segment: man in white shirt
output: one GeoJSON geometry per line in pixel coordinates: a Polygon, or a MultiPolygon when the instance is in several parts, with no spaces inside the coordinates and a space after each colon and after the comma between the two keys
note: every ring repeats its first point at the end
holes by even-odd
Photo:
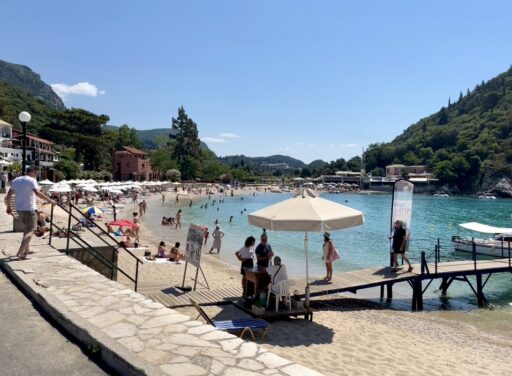
{"type": "Polygon", "coordinates": [[[270,281],[272,285],[274,285],[284,280],[288,279],[287,273],[286,266],[282,264],[281,258],[279,256],[275,256],[274,259],[274,265],[269,266],[266,268],[267,272],[270,276],[270,281]]]}
{"type": "Polygon", "coordinates": [[[7,208],[6,210],[7,214],[12,215],[11,199],[14,192],[15,195],[15,208],[24,226],[23,233],[23,238],[19,249],[17,255],[21,260],[29,259],[28,253],[30,253],[29,246],[34,231],[37,227],[36,200],[36,196],[55,205],[56,203],[43,193],[39,191],[39,188],[36,179],[38,172],[38,168],[34,166],[27,167],[26,175],[17,178],[12,181],[11,186],[6,197],[7,208]]]}

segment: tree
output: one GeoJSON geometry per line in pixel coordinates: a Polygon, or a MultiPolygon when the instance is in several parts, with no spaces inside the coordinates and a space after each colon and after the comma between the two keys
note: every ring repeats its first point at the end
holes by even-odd
{"type": "Polygon", "coordinates": [[[362,160],[360,156],[356,156],[354,157],[353,157],[346,162],[346,166],[349,171],[358,172],[362,170],[362,160]]]}
{"type": "Polygon", "coordinates": [[[181,176],[181,174],[179,170],[173,169],[167,170],[165,175],[167,179],[173,182],[180,180],[181,176]]]}
{"type": "Polygon", "coordinates": [[[128,146],[136,148],[141,148],[141,142],[139,137],[135,128],[129,128],[128,124],[123,124],[118,130],[117,135],[117,139],[115,145],[115,149],[119,149],[123,146],[128,146]]]}
{"type": "Polygon", "coordinates": [[[54,164],[54,169],[58,170],[59,171],[64,175],[66,179],[76,179],[79,177],[80,173],[80,166],[75,161],[63,159],[59,161],[54,164]]]}
{"type": "Polygon", "coordinates": [[[438,162],[434,167],[434,173],[441,183],[453,183],[456,181],[457,177],[453,170],[451,161],[446,160],[444,161],[438,162]]]}
{"type": "Polygon", "coordinates": [[[175,143],[172,156],[174,160],[178,163],[183,179],[193,179],[198,176],[200,166],[199,162],[201,154],[200,141],[198,137],[198,132],[196,123],[187,115],[182,105],[178,110],[178,117],[172,119],[172,127],[175,131],[176,136],[175,137],[176,143],[175,143]]]}

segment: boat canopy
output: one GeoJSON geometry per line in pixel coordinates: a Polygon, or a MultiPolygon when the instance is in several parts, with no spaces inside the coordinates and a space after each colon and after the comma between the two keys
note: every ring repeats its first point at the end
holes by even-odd
{"type": "Polygon", "coordinates": [[[483,233],[494,234],[512,234],[512,228],[508,228],[496,227],[483,224],[476,222],[467,222],[469,223],[465,223],[459,224],[459,226],[466,229],[483,233]]]}

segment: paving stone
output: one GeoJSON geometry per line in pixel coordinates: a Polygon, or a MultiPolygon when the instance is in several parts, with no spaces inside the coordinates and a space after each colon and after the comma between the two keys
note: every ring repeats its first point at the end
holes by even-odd
{"type": "Polygon", "coordinates": [[[109,326],[118,322],[122,321],[126,316],[119,313],[120,312],[112,311],[108,311],[97,316],[96,316],[89,319],[89,322],[99,327],[99,328],[103,328],[109,326]]]}
{"type": "Polygon", "coordinates": [[[185,356],[179,355],[180,356],[175,356],[171,359],[169,363],[179,363],[190,362],[191,360],[190,358],[185,356]]]}
{"type": "Polygon", "coordinates": [[[200,338],[204,340],[213,341],[217,341],[221,340],[230,339],[234,337],[233,335],[224,331],[219,330],[215,330],[208,333],[201,335],[200,338]]]}
{"type": "Polygon", "coordinates": [[[190,376],[195,376],[204,375],[208,374],[208,370],[194,364],[186,363],[177,363],[173,364],[162,365],[161,368],[163,371],[171,375],[190,376]]]}
{"type": "Polygon", "coordinates": [[[208,349],[203,349],[199,352],[203,355],[209,356],[213,358],[222,357],[232,357],[232,354],[225,352],[218,348],[206,348],[208,349]]]}
{"type": "Polygon", "coordinates": [[[222,341],[220,343],[224,351],[231,351],[237,349],[244,341],[241,339],[237,338],[233,338],[233,339],[222,341]]]}
{"type": "Polygon", "coordinates": [[[111,337],[114,338],[129,337],[133,336],[137,332],[137,328],[135,325],[128,323],[122,322],[120,322],[103,329],[103,331],[111,337]]]}
{"type": "Polygon", "coordinates": [[[210,368],[210,372],[215,375],[221,375],[226,366],[222,363],[219,361],[213,358],[212,363],[210,368]]]}
{"type": "Polygon", "coordinates": [[[299,375],[302,376],[322,376],[322,374],[320,373],[300,365],[296,364],[291,364],[293,365],[290,365],[280,369],[283,372],[288,375],[293,376],[299,375]]]}
{"type": "Polygon", "coordinates": [[[146,323],[146,318],[145,318],[141,316],[133,315],[126,317],[126,320],[136,325],[142,325],[145,321],[146,323]]]}
{"type": "Polygon", "coordinates": [[[228,357],[217,357],[216,359],[224,364],[224,365],[233,367],[236,366],[236,360],[232,357],[226,358],[228,357]]]}
{"type": "Polygon", "coordinates": [[[258,351],[258,345],[252,342],[244,342],[241,346],[237,355],[237,358],[251,358],[256,356],[258,351]]]}
{"type": "Polygon", "coordinates": [[[193,357],[194,356],[200,352],[202,348],[200,348],[189,346],[173,345],[171,345],[177,347],[171,351],[175,354],[189,357],[193,357]]]}
{"type": "Polygon", "coordinates": [[[226,376],[258,376],[261,374],[258,372],[254,372],[238,368],[232,367],[230,367],[225,369],[223,375],[226,376]]]}
{"type": "Polygon", "coordinates": [[[140,352],[144,350],[144,342],[140,340],[136,337],[129,337],[125,338],[122,338],[118,341],[130,350],[136,352],[140,352]]]}
{"type": "Polygon", "coordinates": [[[156,348],[160,350],[166,351],[170,351],[175,349],[179,346],[178,345],[168,344],[163,343],[165,344],[158,345],[156,348]]]}
{"type": "Polygon", "coordinates": [[[192,346],[197,347],[218,347],[218,345],[213,342],[198,339],[198,337],[187,334],[176,334],[165,338],[163,340],[164,343],[171,343],[175,344],[192,346]]]}
{"type": "Polygon", "coordinates": [[[177,312],[168,308],[162,308],[160,309],[155,310],[151,310],[145,314],[148,316],[160,316],[165,315],[171,313],[175,313],[177,312]]]}
{"type": "Polygon", "coordinates": [[[147,328],[151,328],[155,327],[164,326],[168,324],[174,324],[179,323],[190,320],[191,319],[187,316],[181,314],[175,313],[177,314],[170,314],[166,316],[159,317],[155,317],[146,321],[145,323],[141,325],[141,328],[145,329],[147,328]]]}
{"type": "Polygon", "coordinates": [[[192,327],[204,325],[204,324],[198,321],[194,320],[186,322],[183,324],[186,325],[188,327],[192,327]]]}
{"type": "Polygon", "coordinates": [[[150,309],[141,307],[142,306],[135,304],[133,307],[134,312],[139,315],[150,311],[150,309]]]}
{"type": "Polygon", "coordinates": [[[274,369],[267,369],[262,371],[262,373],[265,375],[274,375],[279,373],[279,371],[274,369]]]}
{"type": "Polygon", "coordinates": [[[188,329],[187,332],[189,334],[196,335],[200,335],[210,332],[216,329],[213,326],[209,325],[201,325],[203,326],[199,326],[188,329]]]}
{"type": "Polygon", "coordinates": [[[264,368],[264,366],[260,363],[252,359],[249,359],[245,358],[238,362],[237,366],[240,368],[247,370],[254,371],[258,371],[264,368]]]}
{"type": "Polygon", "coordinates": [[[128,315],[132,315],[134,312],[133,308],[131,307],[133,306],[129,306],[124,308],[119,309],[119,311],[121,314],[128,315]]]}
{"type": "Polygon", "coordinates": [[[151,338],[145,341],[147,342],[145,343],[146,347],[151,347],[155,348],[159,345],[162,344],[162,340],[157,338],[151,338]]]}
{"type": "MultiPolygon", "coordinates": [[[[171,353],[167,351],[158,350],[158,349],[151,348],[149,349],[147,348],[138,354],[144,359],[150,362],[155,364],[160,365],[166,364],[171,362],[175,356],[171,353]]],[[[185,361],[189,361],[188,357],[185,361]]]]}
{"type": "Polygon", "coordinates": [[[262,363],[267,367],[270,368],[276,368],[281,367],[287,364],[288,364],[292,363],[286,359],[283,358],[269,352],[265,352],[265,353],[257,357],[257,360],[262,363]]]}
{"type": "Polygon", "coordinates": [[[102,298],[97,302],[102,306],[107,307],[120,303],[120,301],[117,297],[111,296],[107,296],[102,298]]]}
{"type": "Polygon", "coordinates": [[[187,328],[184,324],[171,324],[166,326],[165,326],[163,330],[164,333],[179,333],[184,332],[188,329],[187,328]]]}
{"type": "Polygon", "coordinates": [[[72,309],[77,312],[81,317],[86,318],[88,319],[99,315],[104,312],[105,312],[105,309],[103,307],[99,307],[95,306],[96,307],[89,308],[82,310],[78,310],[72,309]]]}
{"type": "Polygon", "coordinates": [[[155,336],[161,333],[162,332],[162,328],[160,327],[156,327],[158,328],[146,329],[142,329],[138,331],[138,335],[141,340],[146,340],[155,336]]]}

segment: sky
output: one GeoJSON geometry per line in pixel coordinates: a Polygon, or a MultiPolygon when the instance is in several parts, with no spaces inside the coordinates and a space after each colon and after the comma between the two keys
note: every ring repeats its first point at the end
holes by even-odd
{"type": "Polygon", "coordinates": [[[512,63],[510,16],[512,9],[511,1],[438,0],[420,1],[401,0],[315,0],[205,1],[65,0],[2,0],[0,4],[0,59],[29,66],[59,93],[67,107],[78,107],[109,116],[112,125],[127,124],[138,129],[167,128],[181,105],[198,126],[199,136],[220,156],[238,154],[253,156],[284,154],[309,162],[318,159],[327,161],[359,155],[369,144],[390,141],[410,125],[433,113],[479,83],[507,70],[512,63]]]}

